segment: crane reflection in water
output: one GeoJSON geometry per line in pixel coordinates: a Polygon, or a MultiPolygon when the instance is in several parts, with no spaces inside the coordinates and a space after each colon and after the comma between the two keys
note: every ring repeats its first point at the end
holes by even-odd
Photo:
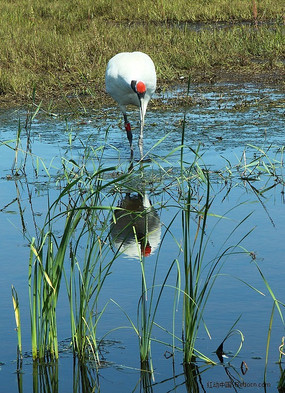
{"type": "Polygon", "coordinates": [[[160,242],[161,234],[161,223],[157,212],[152,206],[148,196],[146,193],[142,194],[138,193],[135,194],[127,193],[121,199],[117,210],[116,208],[110,230],[113,246],[130,258],[140,259],[142,257],[147,257],[154,253],[160,242]]]}

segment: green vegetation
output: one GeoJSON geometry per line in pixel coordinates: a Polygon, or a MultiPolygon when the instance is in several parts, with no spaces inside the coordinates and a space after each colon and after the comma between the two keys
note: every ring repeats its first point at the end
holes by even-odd
{"type": "Polygon", "coordinates": [[[18,370],[22,360],[22,344],[21,329],[21,325],[20,312],[18,296],[16,291],[14,287],[12,285],[12,297],[13,305],[15,316],[16,327],[18,340],[17,351],[17,362],[18,368],[17,366],[18,370]]]}
{"type": "MultiPolygon", "coordinates": [[[[107,230],[112,216],[113,205],[101,206],[105,187],[110,187],[113,181],[102,184],[103,173],[113,171],[114,167],[103,169],[99,169],[89,178],[79,174],[75,175],[73,167],[70,172],[65,167],[65,176],[69,175],[66,186],[49,209],[38,243],[33,237],[30,244],[29,279],[29,285],[32,349],[33,360],[58,359],[58,344],[56,314],[57,305],[63,274],[66,279],[66,286],[70,307],[71,330],[73,351],[81,361],[92,356],[96,364],[100,364],[96,334],[96,328],[101,315],[97,308],[98,299],[104,282],[117,255],[112,253],[108,242],[109,234],[107,230]],[[63,225],[62,235],[57,236],[55,227],[63,225]],[[85,249],[85,253],[82,257],[81,248],[85,249]],[[66,267],[68,255],[70,266],[66,267]],[[64,210],[60,214],[63,204],[64,210]]],[[[125,176],[121,176],[115,181],[121,181],[125,176]]]]}
{"type": "Polygon", "coordinates": [[[260,1],[240,0],[192,1],[182,0],[176,1],[164,0],[154,1],[146,0],[138,2],[101,0],[94,2],[89,0],[54,2],[39,0],[35,2],[17,0],[13,2],[1,2],[0,7],[2,25],[0,35],[0,93],[3,100],[27,100],[35,88],[37,99],[60,97],[83,94],[98,100],[104,90],[104,73],[107,62],[116,52],[139,50],[147,52],[154,59],[160,83],[170,82],[189,75],[211,79],[215,73],[224,70],[234,73],[257,73],[274,68],[277,72],[282,66],[281,59],[284,54],[283,19],[283,0],[272,0],[260,1]],[[216,22],[225,22],[222,27],[216,22]],[[200,22],[206,23],[203,27],[200,22]]]}

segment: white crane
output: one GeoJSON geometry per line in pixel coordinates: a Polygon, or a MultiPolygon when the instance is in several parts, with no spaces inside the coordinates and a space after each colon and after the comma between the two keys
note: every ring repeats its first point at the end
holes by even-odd
{"type": "Polygon", "coordinates": [[[108,63],[105,76],[106,90],[118,104],[123,113],[125,125],[125,127],[131,150],[131,158],[133,158],[133,152],[132,133],[130,123],[128,122],[126,110],[126,105],[134,105],[140,107],[140,129],[139,144],[141,161],[143,157],[143,137],[144,119],[148,103],[156,88],[156,73],[154,64],[152,60],[147,54],[140,52],[122,52],[111,58],[108,63]]]}

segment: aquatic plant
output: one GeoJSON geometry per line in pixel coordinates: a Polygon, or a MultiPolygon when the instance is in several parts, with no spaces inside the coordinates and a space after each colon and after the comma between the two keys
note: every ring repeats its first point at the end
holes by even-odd
{"type": "Polygon", "coordinates": [[[192,185],[189,180],[186,182],[186,189],[183,190],[181,202],[182,234],[182,247],[184,271],[184,288],[183,293],[184,297],[183,308],[183,323],[182,338],[185,363],[190,363],[195,360],[196,356],[209,361],[205,356],[198,351],[195,344],[200,325],[202,324],[210,338],[210,334],[204,320],[204,310],[214,284],[220,273],[222,267],[228,257],[237,253],[248,254],[248,251],[241,247],[242,241],[251,233],[253,229],[246,231],[238,241],[232,245],[229,245],[229,240],[240,226],[246,221],[251,214],[246,215],[230,232],[226,234],[221,246],[216,256],[209,259],[207,252],[209,241],[216,226],[224,217],[215,216],[210,210],[213,201],[210,197],[210,192],[211,186],[208,172],[204,171],[205,187],[205,195],[200,196],[198,204],[194,194],[192,185]],[[210,230],[208,224],[209,216],[216,217],[216,224],[210,230]]]}
{"type": "Polygon", "coordinates": [[[156,284],[156,271],[158,267],[158,258],[156,258],[156,262],[154,272],[153,271],[152,283],[150,287],[147,286],[146,278],[146,270],[147,268],[144,257],[140,260],[142,273],[141,280],[141,295],[139,300],[137,313],[138,317],[137,327],[137,332],[139,339],[140,356],[142,364],[147,361],[153,373],[151,354],[152,331],[155,324],[155,319],[159,304],[165,287],[166,287],[169,276],[172,271],[173,267],[177,265],[177,261],[176,259],[172,261],[163,281],[161,284],[156,284]],[[159,288],[158,294],[156,295],[155,287],[159,288]]]}
{"type": "Polygon", "coordinates": [[[70,250],[69,254],[70,262],[70,277],[66,279],[67,289],[70,307],[72,342],[74,352],[81,361],[90,358],[90,356],[96,360],[96,364],[100,365],[99,352],[96,334],[97,325],[106,308],[107,304],[100,310],[98,310],[98,300],[105,280],[109,274],[113,263],[117,257],[117,253],[113,253],[109,245],[109,225],[112,214],[112,205],[105,210],[98,205],[100,195],[95,193],[95,199],[88,200],[89,206],[88,211],[85,203],[85,212],[87,216],[81,229],[74,242],[70,244],[70,250]],[[80,249],[85,249],[84,256],[80,249]]]}
{"type": "Polygon", "coordinates": [[[282,341],[279,347],[280,357],[279,361],[281,374],[278,384],[278,389],[279,393],[284,393],[285,389],[285,371],[283,368],[282,370],[281,364],[282,356],[285,356],[284,349],[284,342],[285,338],[283,335],[282,340],[282,341]]]}
{"type": "Polygon", "coordinates": [[[23,357],[22,354],[22,343],[21,324],[20,311],[18,295],[16,290],[13,285],[12,288],[12,298],[14,311],[15,317],[16,326],[18,342],[17,349],[17,356],[18,370],[21,366],[21,362],[23,357]]]}
{"type": "Polygon", "coordinates": [[[99,318],[96,312],[96,307],[100,291],[116,255],[103,264],[109,251],[109,244],[103,239],[109,235],[104,233],[108,227],[113,208],[110,204],[104,206],[100,204],[104,195],[103,191],[120,180],[124,179],[125,175],[103,183],[102,178],[103,174],[114,170],[114,167],[96,170],[92,176],[86,178],[86,174],[78,176],[73,172],[65,170],[68,183],[55,201],[49,208],[45,223],[40,233],[40,239],[37,243],[34,237],[30,244],[29,281],[29,289],[32,339],[32,351],[34,359],[58,358],[57,326],[56,319],[56,309],[63,273],[65,276],[70,304],[72,341],[73,349],[80,359],[84,358],[88,348],[99,363],[96,335],[96,328],[99,318]],[[59,238],[56,234],[56,228],[60,227],[64,225],[59,238]],[[69,249],[70,268],[66,267],[69,249]],[[86,252],[82,257],[81,246],[86,252]],[[92,322],[95,314],[97,322],[92,322]],[[102,215],[106,211],[108,212],[107,216],[102,215]]]}
{"type": "Polygon", "coordinates": [[[90,362],[86,362],[78,361],[76,358],[73,363],[73,392],[77,393],[84,392],[95,392],[100,391],[100,386],[99,375],[98,371],[96,367],[90,367],[90,362]]]}
{"type": "MultiPolygon", "coordinates": [[[[281,320],[284,329],[285,325],[285,321],[283,315],[282,310],[280,306],[284,307],[285,305],[284,303],[277,299],[275,294],[268,281],[264,275],[261,269],[257,263],[255,259],[254,262],[261,277],[273,301],[271,313],[269,321],[267,336],[266,348],[265,352],[265,356],[264,379],[264,383],[266,387],[267,375],[267,371],[269,355],[269,351],[271,338],[272,329],[274,318],[275,311],[277,310],[281,320]]],[[[283,353],[282,348],[283,350],[283,342],[282,342],[279,348],[280,355],[279,360],[280,363],[281,361],[281,356],[283,353]]],[[[284,379],[283,381],[282,375],[279,384],[281,388],[282,386],[284,379]]],[[[284,337],[281,339],[284,340],[284,337]]]]}
{"type": "Polygon", "coordinates": [[[35,238],[32,239],[30,246],[29,273],[29,287],[30,309],[31,324],[32,354],[34,360],[54,359],[58,359],[58,345],[56,315],[56,310],[66,253],[69,244],[70,238],[74,232],[80,220],[80,211],[76,214],[73,209],[74,218],[71,213],[67,218],[65,222],[62,239],[58,243],[52,229],[51,221],[47,222],[49,227],[47,231],[42,230],[39,243],[36,243],[35,238]]]}
{"type": "Polygon", "coordinates": [[[209,210],[211,204],[210,197],[210,185],[208,178],[207,187],[207,193],[204,207],[200,210],[196,233],[193,241],[191,241],[191,229],[192,191],[189,183],[185,203],[185,207],[182,211],[182,226],[183,240],[182,244],[184,265],[184,278],[185,282],[184,287],[183,318],[183,326],[182,337],[184,348],[184,363],[191,363],[194,358],[195,343],[203,312],[203,301],[206,296],[207,288],[216,266],[215,265],[210,269],[209,274],[202,289],[199,289],[200,284],[203,258],[205,237],[205,231],[209,210]],[[197,243],[197,252],[193,252],[197,243]]]}

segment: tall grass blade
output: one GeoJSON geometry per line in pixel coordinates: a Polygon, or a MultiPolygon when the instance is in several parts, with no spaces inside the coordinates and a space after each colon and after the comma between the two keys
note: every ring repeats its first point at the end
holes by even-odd
{"type": "Polygon", "coordinates": [[[276,305],[274,301],[272,308],[271,314],[269,322],[269,326],[267,336],[266,350],[265,357],[264,377],[264,384],[266,387],[267,371],[268,362],[269,352],[270,342],[272,329],[274,313],[275,311],[275,307],[276,305]]]}
{"type": "Polygon", "coordinates": [[[17,349],[17,359],[18,367],[17,367],[19,370],[22,360],[23,356],[22,355],[22,344],[21,325],[20,310],[18,297],[16,289],[12,285],[12,298],[14,311],[16,326],[18,342],[17,349]]]}

